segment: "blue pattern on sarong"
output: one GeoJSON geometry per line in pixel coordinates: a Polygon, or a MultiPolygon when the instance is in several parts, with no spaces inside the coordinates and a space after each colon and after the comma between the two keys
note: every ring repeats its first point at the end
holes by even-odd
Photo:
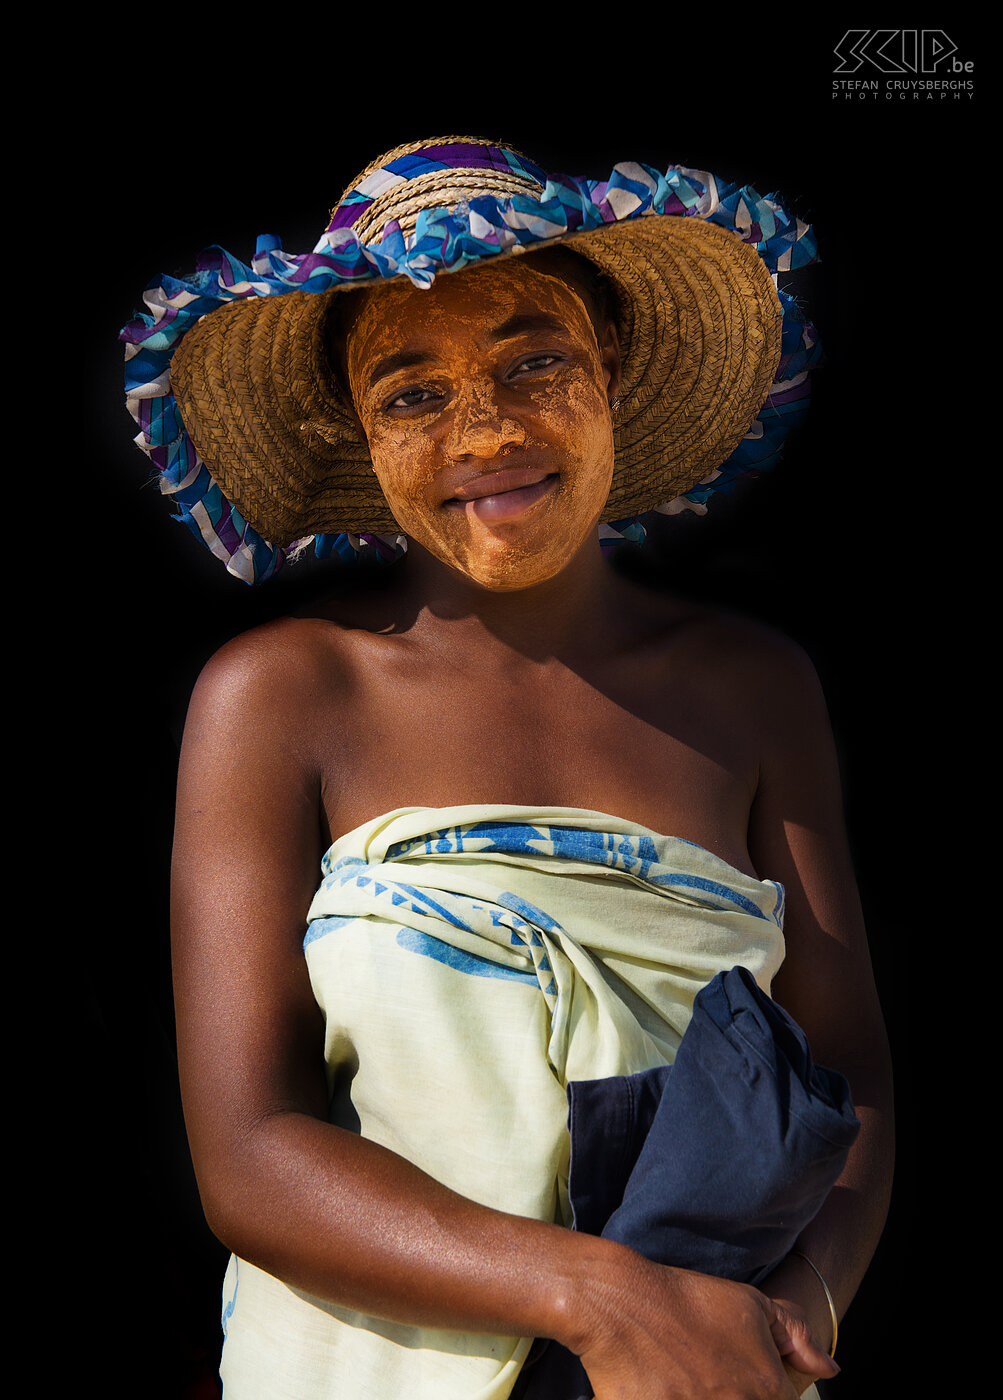
{"type": "MultiPolygon", "coordinates": [[[[453,927],[475,935],[487,915],[491,927],[511,930],[510,946],[525,946],[536,963],[533,972],[498,966],[496,972],[484,972],[483,960],[410,928],[397,938],[401,946],[448,963],[451,967],[483,976],[507,976],[540,983],[547,995],[557,995],[540,933],[561,934],[561,926],[550,914],[511,891],[498,891],[490,904],[456,892],[436,890],[435,895],[410,883],[388,878],[394,863],[415,856],[486,855],[542,857],[605,867],[651,884],[688,893],[699,903],[733,908],[782,928],[784,889],[776,882],[768,881],[776,890],[775,908],[768,914],[752,899],[723,881],[669,869],[660,862],[657,845],[650,836],[557,825],[488,820],[435,829],[387,848],[382,864],[369,865],[357,856],[346,856],[331,864],[326,856],[324,889],[365,889],[373,895],[373,913],[387,896],[393,913],[433,914],[453,927]]],[[[314,919],[308,927],[303,947],[365,916],[345,914],[314,919]]]]}
{"type": "Polygon", "coordinates": [[[449,966],[459,972],[475,976],[513,980],[529,984],[535,988],[538,984],[538,979],[534,971],[522,971],[502,965],[490,959],[471,954],[424,933],[410,928],[403,928],[398,932],[396,941],[399,946],[407,950],[433,959],[449,966]]]}

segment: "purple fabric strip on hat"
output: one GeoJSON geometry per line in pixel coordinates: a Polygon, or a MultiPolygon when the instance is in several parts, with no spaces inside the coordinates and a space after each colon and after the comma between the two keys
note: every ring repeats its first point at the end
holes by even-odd
{"type": "Polygon", "coordinates": [[[328,231],[352,226],[360,215],[371,206],[373,200],[359,200],[356,204],[348,203],[349,196],[336,210],[328,226],[328,231]]]}
{"type": "Polygon", "coordinates": [[[489,147],[478,144],[454,143],[437,146],[430,146],[391,162],[383,168],[402,174],[418,173],[426,168],[486,168],[508,171],[514,168],[500,148],[489,147]]]}
{"type": "Polygon", "coordinates": [[[225,516],[214,523],[216,534],[221,543],[232,553],[240,546],[241,538],[234,526],[231,513],[227,512],[225,516]]]}
{"type": "Polygon", "coordinates": [[[787,388],[781,387],[772,391],[766,401],[766,406],[774,407],[808,397],[809,391],[806,381],[787,388]]]}

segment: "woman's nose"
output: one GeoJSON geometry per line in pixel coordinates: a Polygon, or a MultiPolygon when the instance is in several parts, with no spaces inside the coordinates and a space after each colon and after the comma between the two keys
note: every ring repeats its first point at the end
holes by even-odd
{"type": "Polygon", "coordinates": [[[446,453],[454,460],[468,456],[481,457],[493,457],[508,447],[522,444],[525,440],[525,429],[515,420],[504,416],[497,405],[493,385],[474,383],[465,387],[455,402],[445,444],[446,453]]]}

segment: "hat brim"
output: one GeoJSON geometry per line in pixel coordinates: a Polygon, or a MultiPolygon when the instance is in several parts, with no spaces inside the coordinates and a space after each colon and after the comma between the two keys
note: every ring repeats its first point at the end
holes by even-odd
{"type": "MultiPolygon", "coordinates": [[[[615,466],[605,519],[617,519],[647,511],[687,491],[722,463],[747,432],[769,393],[780,357],[782,314],[772,277],[756,253],[734,234],[699,219],[644,219],[548,240],[538,248],[564,243],[600,267],[615,284],[624,313],[619,327],[623,362],[621,406],[614,423],[615,466]]],[[[262,536],[283,546],[311,534],[383,532],[398,528],[374,475],[366,443],[334,383],[325,348],[325,324],[334,290],[236,301],[205,318],[182,340],[171,366],[171,385],[192,442],[228,497],[262,536]]]]}
{"type": "Polygon", "coordinates": [[[377,243],[363,243],[351,228],[330,228],[310,255],[285,255],[275,239],[263,239],[249,268],[218,248],[207,251],[194,278],[153,283],[145,298],[153,314],[126,326],[129,406],[143,429],[137,441],[150,453],[187,521],[220,557],[241,561],[231,571],[256,579],[277,566],[284,548],[307,537],[376,536],[399,531],[375,477],[356,418],[337,388],[327,357],[324,330],[333,297],[355,287],[378,287],[405,277],[418,286],[508,257],[564,243],[599,266],[618,290],[623,377],[614,425],[615,468],[604,520],[620,522],[681,498],[693,502],[774,458],[807,396],[806,374],[819,355],[810,327],[774,284],[775,271],[805,265],[815,257],[811,230],[750,189],[722,186],[705,172],[617,166],[607,182],[552,177],[538,197],[485,198],[421,212],[407,238],[392,220],[377,243]]]}

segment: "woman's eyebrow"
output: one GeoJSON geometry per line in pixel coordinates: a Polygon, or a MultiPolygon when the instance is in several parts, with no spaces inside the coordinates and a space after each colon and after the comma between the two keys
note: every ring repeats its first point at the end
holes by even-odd
{"type": "Polygon", "coordinates": [[[524,313],[514,315],[497,327],[491,333],[491,339],[498,341],[522,334],[539,331],[564,332],[567,328],[565,322],[557,316],[546,312],[524,313]]]}
{"type": "Polygon", "coordinates": [[[402,351],[391,355],[377,362],[370,376],[369,384],[372,388],[378,381],[387,377],[399,370],[415,367],[431,362],[432,357],[425,352],[413,351],[402,351]]]}

